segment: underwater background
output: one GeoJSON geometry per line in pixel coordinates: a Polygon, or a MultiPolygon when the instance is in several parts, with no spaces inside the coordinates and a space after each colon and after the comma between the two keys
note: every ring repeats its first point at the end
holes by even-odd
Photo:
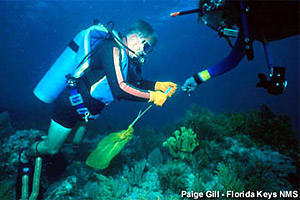
{"type": "MultiPolygon", "coordinates": [[[[235,69],[198,87],[190,96],[180,93],[167,101],[164,107],[152,107],[135,126],[134,137],[106,171],[96,171],[88,168],[84,163],[86,157],[96,146],[100,139],[109,133],[127,128],[145,103],[117,101],[105,108],[100,118],[91,123],[79,152],[75,147],[68,145],[62,150],[68,165],[61,175],[53,179],[44,177],[45,194],[45,199],[80,199],[89,198],[108,199],[109,195],[116,199],[179,199],[180,191],[184,189],[198,191],[212,190],[225,191],[259,190],[272,191],[299,189],[299,35],[273,42],[268,45],[277,66],[286,66],[287,72],[288,88],[282,95],[271,96],[265,90],[254,87],[258,81],[257,74],[268,71],[262,44],[254,42],[254,61],[248,62],[245,57],[235,69]],[[168,146],[163,147],[162,143],[172,136],[175,130],[181,130],[195,146],[184,158],[172,155],[168,146]],[[113,188],[112,185],[124,185],[122,189],[113,188]],[[65,191],[70,184],[72,189],[65,191]],[[152,152],[156,160],[151,159],[152,152]],[[195,133],[197,138],[191,139],[195,133]],[[96,192],[91,194],[87,191],[96,192]]],[[[12,183],[16,172],[18,151],[31,143],[37,135],[45,135],[51,118],[51,105],[39,102],[32,92],[36,85],[62,52],[70,41],[79,31],[92,25],[95,18],[104,24],[110,20],[115,22],[115,29],[125,34],[129,26],[137,20],[142,19],[150,23],[158,34],[158,44],[149,56],[143,70],[144,76],[151,80],[169,80],[182,85],[186,78],[204,69],[226,56],[230,51],[229,45],[212,30],[201,23],[197,24],[197,14],[188,15],[170,19],[169,14],[174,11],[193,9],[198,6],[198,0],[182,1],[176,0],[110,1],[0,1],[0,112],[8,112],[14,131],[9,134],[1,134],[1,158],[5,160],[1,165],[1,184],[12,183]]]]}

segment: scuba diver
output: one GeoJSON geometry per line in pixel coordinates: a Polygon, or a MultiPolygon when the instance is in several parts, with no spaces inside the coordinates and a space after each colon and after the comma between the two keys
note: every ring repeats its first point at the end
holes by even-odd
{"type": "Polygon", "coordinates": [[[299,0],[283,1],[253,1],[241,0],[237,1],[221,0],[200,0],[198,9],[191,10],[180,12],[172,13],[171,17],[193,13],[198,13],[198,20],[202,20],[204,24],[209,26],[218,33],[220,37],[225,37],[232,48],[231,52],[227,57],[206,69],[195,74],[191,77],[187,79],[181,89],[189,94],[189,93],[195,90],[197,86],[207,81],[235,68],[246,54],[248,61],[254,58],[252,42],[255,40],[262,42],[266,56],[269,69],[269,74],[258,74],[260,81],[256,86],[266,89],[270,94],[275,95],[282,94],[287,85],[287,81],[285,77],[285,67],[275,65],[268,49],[268,42],[282,39],[295,35],[299,35],[299,0]],[[237,37],[234,47],[230,41],[230,37],[237,37]],[[240,30],[234,30],[235,24],[240,30]]]}
{"type": "Polygon", "coordinates": [[[68,136],[72,130],[76,133],[73,140],[74,143],[79,143],[86,129],[85,126],[88,121],[96,118],[104,108],[116,99],[119,100],[124,99],[134,101],[151,102],[157,106],[163,106],[168,97],[170,97],[176,92],[177,84],[170,82],[153,82],[141,78],[141,70],[147,55],[152,51],[154,46],[157,42],[157,36],[151,25],[142,20],[135,22],[130,28],[126,36],[122,38],[113,28],[113,22],[110,22],[105,26],[95,20],[94,25],[87,29],[79,32],[34,89],[34,93],[37,98],[46,103],[50,103],[54,102],[53,114],[46,139],[40,139],[34,143],[27,149],[21,151],[16,188],[16,199],[21,198],[22,178],[25,174],[29,176],[29,186],[32,182],[33,158],[45,155],[53,155],[58,153],[68,136]]]}

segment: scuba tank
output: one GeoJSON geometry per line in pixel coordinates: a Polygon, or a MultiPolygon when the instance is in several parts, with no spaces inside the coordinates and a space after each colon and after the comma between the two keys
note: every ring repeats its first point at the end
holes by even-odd
{"type": "MultiPolygon", "coordinates": [[[[97,20],[93,23],[96,24],[89,28],[78,33],[74,39],[70,42],[68,46],[56,61],[34,89],[33,93],[37,98],[46,103],[52,103],[58,96],[66,87],[68,85],[66,76],[72,77],[76,79],[81,77],[90,64],[90,58],[92,54],[97,50],[97,45],[101,42],[112,37],[115,41],[122,49],[130,51],[136,55],[139,63],[144,65],[145,58],[133,51],[124,44],[118,34],[113,28],[113,22],[109,21],[107,24],[107,28],[97,20]]],[[[121,63],[125,64],[125,58],[121,63]]]]}
{"type": "Polygon", "coordinates": [[[90,42],[90,36],[91,32],[96,31],[98,36],[102,36],[102,39],[109,35],[109,31],[101,24],[97,24],[99,25],[94,25],[89,28],[78,33],[55,62],[33,90],[34,95],[40,100],[46,103],[52,103],[65,88],[67,86],[67,82],[66,75],[70,74],[76,78],[82,76],[84,70],[89,67],[90,42]]]}
{"type": "MultiPolygon", "coordinates": [[[[40,100],[46,103],[52,103],[67,85],[65,75],[69,74],[74,71],[75,66],[76,68],[76,62],[75,64],[77,54],[69,45],[58,58],[48,71],[43,77],[33,91],[34,95],[40,100]]],[[[83,43],[82,42],[83,38],[85,34],[85,31],[81,31],[81,32],[77,34],[75,38],[72,40],[77,44],[83,43]]]]}

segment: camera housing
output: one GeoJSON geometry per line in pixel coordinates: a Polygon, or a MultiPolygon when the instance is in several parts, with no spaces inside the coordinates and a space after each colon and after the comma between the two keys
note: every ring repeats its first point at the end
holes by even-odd
{"type": "Polygon", "coordinates": [[[276,66],[270,68],[269,80],[268,80],[266,75],[261,73],[257,75],[259,76],[260,82],[255,86],[260,87],[261,87],[267,90],[269,94],[276,95],[282,94],[287,86],[287,81],[285,77],[286,71],[285,67],[280,67],[276,66]]]}

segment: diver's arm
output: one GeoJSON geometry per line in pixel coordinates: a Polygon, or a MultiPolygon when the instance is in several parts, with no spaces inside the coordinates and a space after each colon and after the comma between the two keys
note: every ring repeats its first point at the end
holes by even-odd
{"type": "MultiPolygon", "coordinates": [[[[245,55],[245,53],[243,41],[242,36],[240,31],[239,34],[234,46],[231,51],[229,55],[225,58],[214,65],[207,69],[210,78],[214,78],[222,74],[231,70],[236,67],[243,58],[245,55]]],[[[205,78],[204,81],[206,81],[205,78]]]]}
{"type": "Polygon", "coordinates": [[[106,49],[105,53],[103,51],[103,54],[108,54],[105,58],[106,59],[101,59],[102,61],[102,66],[105,66],[104,67],[109,85],[114,96],[118,99],[123,99],[135,101],[149,101],[150,99],[150,92],[133,86],[126,82],[121,68],[120,57],[121,56],[119,47],[113,46],[112,48],[106,49]]]}
{"type": "Polygon", "coordinates": [[[144,101],[153,102],[157,106],[162,106],[167,99],[167,95],[159,91],[142,90],[142,89],[133,86],[128,83],[124,77],[122,69],[121,58],[122,58],[121,51],[118,46],[114,43],[110,42],[104,42],[101,47],[97,52],[97,56],[99,56],[98,63],[100,67],[101,65],[103,70],[104,69],[109,86],[112,93],[114,97],[118,99],[118,100],[123,99],[135,101],[144,101]]]}
{"type": "Polygon", "coordinates": [[[192,91],[196,89],[198,85],[208,80],[216,77],[222,75],[222,74],[231,70],[236,67],[243,58],[245,55],[242,33],[240,31],[239,34],[234,46],[228,56],[209,68],[200,72],[197,73],[193,76],[187,79],[182,87],[183,92],[184,91],[192,91]]]}
{"type": "Polygon", "coordinates": [[[176,84],[172,82],[167,82],[155,81],[157,82],[146,80],[147,79],[138,78],[140,73],[136,71],[138,70],[137,66],[132,66],[130,65],[129,67],[127,81],[128,79],[128,82],[142,89],[144,89],[154,91],[160,91],[164,93],[168,92],[167,93],[168,98],[174,95],[177,89],[177,84],[176,84]]]}
{"type": "Polygon", "coordinates": [[[151,90],[155,90],[155,84],[156,82],[151,81],[143,79],[141,79],[140,82],[140,88],[143,89],[151,90]]]}
{"type": "Polygon", "coordinates": [[[155,84],[156,82],[151,81],[140,78],[142,79],[138,80],[137,76],[134,72],[130,70],[129,72],[128,70],[128,75],[127,79],[129,83],[136,87],[141,88],[139,89],[149,90],[153,90],[151,91],[155,90],[155,84]]]}

